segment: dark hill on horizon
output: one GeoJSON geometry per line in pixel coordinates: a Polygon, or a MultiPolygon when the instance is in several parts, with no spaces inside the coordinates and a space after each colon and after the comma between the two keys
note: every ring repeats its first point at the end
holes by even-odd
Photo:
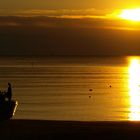
{"type": "Polygon", "coordinates": [[[86,18],[80,19],[58,18],[40,17],[21,17],[11,16],[13,17],[7,16],[8,17],[0,16],[0,55],[112,55],[140,55],[140,47],[139,43],[140,37],[140,31],[138,30],[121,29],[119,21],[110,21],[103,19],[90,19],[86,18]]]}

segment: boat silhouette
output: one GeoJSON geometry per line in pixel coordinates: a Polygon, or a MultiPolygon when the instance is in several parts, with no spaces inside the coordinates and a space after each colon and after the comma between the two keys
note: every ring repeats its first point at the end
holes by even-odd
{"type": "Polygon", "coordinates": [[[0,120],[6,120],[10,119],[14,116],[18,105],[18,101],[12,99],[12,90],[11,85],[12,84],[8,83],[8,90],[6,91],[0,91],[0,120]]]}
{"type": "Polygon", "coordinates": [[[18,105],[18,101],[13,100],[9,101],[5,101],[7,100],[3,101],[0,105],[0,120],[6,120],[10,119],[14,116],[18,105]]]}

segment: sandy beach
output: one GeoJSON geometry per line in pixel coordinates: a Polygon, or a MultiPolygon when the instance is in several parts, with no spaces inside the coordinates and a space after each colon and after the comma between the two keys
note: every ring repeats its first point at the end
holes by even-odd
{"type": "Polygon", "coordinates": [[[76,139],[90,140],[90,139],[94,140],[101,139],[117,139],[115,140],[122,139],[135,139],[140,137],[140,122],[131,122],[127,121],[113,122],[86,122],[66,121],[51,121],[31,120],[10,120],[8,121],[4,121],[0,122],[0,138],[8,140],[19,140],[36,139],[44,139],[48,140],[61,139],[69,140],[76,139]]]}

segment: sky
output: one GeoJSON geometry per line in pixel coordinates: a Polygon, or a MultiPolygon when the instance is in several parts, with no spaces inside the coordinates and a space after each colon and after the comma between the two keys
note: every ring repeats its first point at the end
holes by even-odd
{"type": "Polygon", "coordinates": [[[135,7],[139,5],[140,5],[140,1],[138,0],[127,0],[129,1],[123,0],[100,0],[102,1],[96,0],[40,0],[19,0],[1,0],[0,3],[0,8],[3,9],[87,9],[91,8],[102,9],[122,8],[131,7],[135,7]]]}
{"type": "Polygon", "coordinates": [[[140,55],[140,49],[139,45],[140,35],[140,23],[113,18],[112,15],[113,11],[117,11],[121,9],[130,8],[135,8],[140,7],[140,1],[136,0],[131,0],[127,1],[118,0],[114,1],[110,0],[101,0],[103,1],[95,0],[42,0],[43,1],[35,0],[11,0],[0,0],[0,43],[1,41],[0,50],[0,55],[140,55]]]}
{"type": "Polygon", "coordinates": [[[105,14],[110,13],[116,9],[132,8],[139,7],[140,5],[140,1],[138,0],[130,0],[126,2],[126,0],[100,0],[102,1],[96,0],[40,0],[17,0],[1,0],[0,3],[0,15],[19,15],[28,14],[32,14],[34,10],[35,13],[38,12],[44,15],[46,12],[46,11],[50,13],[51,12],[53,12],[50,10],[54,10],[59,13],[62,14],[63,12],[60,13],[60,9],[61,10],[69,11],[70,14],[72,14],[75,12],[73,11],[74,9],[76,14],[77,12],[76,10],[80,10],[80,13],[77,14],[82,14],[88,11],[88,14],[105,14]],[[93,10],[94,8],[94,12],[93,10]]]}
{"type": "Polygon", "coordinates": [[[68,10],[73,13],[72,9],[73,10],[81,10],[81,14],[82,13],[88,10],[91,11],[92,14],[95,14],[95,10],[97,14],[97,11],[102,11],[102,13],[111,12],[116,9],[132,8],[139,7],[140,7],[140,1],[138,0],[130,0],[126,2],[126,0],[100,0],[102,1],[96,0],[40,0],[19,0],[1,0],[0,3],[0,15],[12,15],[24,13],[28,13],[29,15],[30,11],[32,15],[32,10],[39,10],[37,11],[46,10],[61,10],[63,9],[68,10]],[[94,13],[93,11],[94,8],[94,13]]]}

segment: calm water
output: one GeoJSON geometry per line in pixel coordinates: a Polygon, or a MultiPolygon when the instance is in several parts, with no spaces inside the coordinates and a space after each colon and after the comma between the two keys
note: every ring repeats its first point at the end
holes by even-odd
{"type": "Polygon", "coordinates": [[[19,100],[19,105],[14,119],[32,119],[55,120],[77,120],[84,121],[123,120],[140,120],[140,58],[138,57],[37,57],[39,58],[33,57],[29,58],[25,57],[0,57],[0,86],[1,90],[7,89],[7,82],[11,82],[13,87],[13,98],[19,100]]]}

